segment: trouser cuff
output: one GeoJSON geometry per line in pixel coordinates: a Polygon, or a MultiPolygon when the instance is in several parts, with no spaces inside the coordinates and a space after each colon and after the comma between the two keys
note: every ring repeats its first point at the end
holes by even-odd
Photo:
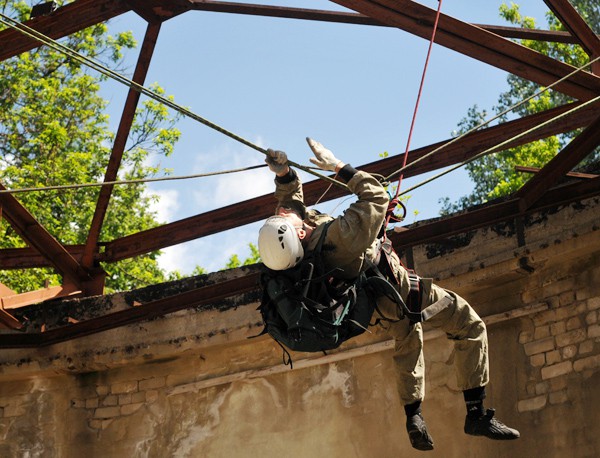
{"type": "Polygon", "coordinates": [[[483,401],[486,397],[485,390],[485,386],[469,389],[463,391],[464,399],[466,403],[483,401]]]}
{"type": "Polygon", "coordinates": [[[420,400],[413,403],[405,405],[404,407],[406,415],[409,418],[413,416],[414,415],[421,413],[421,402],[420,400]]]}

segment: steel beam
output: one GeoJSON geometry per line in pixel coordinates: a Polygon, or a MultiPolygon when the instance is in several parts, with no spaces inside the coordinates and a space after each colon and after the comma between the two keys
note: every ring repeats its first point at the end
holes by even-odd
{"type": "MultiPolygon", "coordinates": [[[[453,50],[544,86],[551,84],[571,73],[575,68],[475,26],[441,14],[438,25],[435,42],[453,50]]],[[[426,39],[430,39],[436,11],[409,0],[380,0],[376,1],[354,0],[332,0],[334,2],[426,39]]],[[[577,99],[589,100],[600,94],[600,78],[587,72],[578,72],[554,87],[557,90],[577,99]]]]}
{"type": "MultiPolygon", "coordinates": [[[[51,14],[26,21],[24,24],[53,39],[59,39],[122,14],[132,9],[124,0],[77,0],[58,9],[51,14]]],[[[30,50],[37,48],[41,45],[37,40],[28,37],[13,28],[0,31],[0,61],[4,60],[30,50]]]]}
{"type": "MultiPolygon", "coordinates": [[[[575,178],[586,179],[591,179],[596,178],[600,175],[577,172],[567,172],[566,176],[575,178]]],[[[515,171],[519,172],[530,173],[536,174],[536,173],[540,172],[541,168],[536,167],[520,166],[515,166],[515,171]]]]}
{"type": "MultiPolygon", "coordinates": [[[[42,267],[52,267],[52,263],[47,259],[34,248],[30,247],[26,247],[24,248],[10,248],[0,249],[0,270],[17,269],[22,269],[42,267]]],[[[80,259],[83,253],[84,247],[83,245],[73,245],[69,246],[64,246],[64,247],[74,259],[80,259]]],[[[96,252],[94,256],[97,257],[98,253],[96,252]]]]}
{"type": "Polygon", "coordinates": [[[527,182],[515,193],[515,197],[519,199],[519,210],[525,211],[544,195],[548,189],[554,185],[559,179],[565,175],[600,145],[600,117],[599,117],[580,134],[575,138],[558,154],[545,165],[542,170],[527,182]]]}
{"type": "MultiPolygon", "coordinates": [[[[190,1],[170,2],[155,0],[151,3],[140,0],[106,0],[102,1],[78,0],[58,9],[50,15],[26,21],[26,25],[54,39],[58,39],[132,10],[149,22],[163,21],[189,10],[230,13],[261,16],[375,26],[394,27],[367,16],[356,13],[241,3],[194,0],[190,1]]],[[[487,30],[503,37],[569,43],[575,43],[576,39],[566,32],[480,24],[476,24],[477,27],[487,30]]],[[[23,36],[19,31],[8,29],[0,32],[0,61],[40,46],[37,41],[23,36]]]]}
{"type": "MultiPolygon", "coordinates": [[[[134,120],[141,93],[131,87],[128,93],[108,164],[105,174],[104,182],[112,182],[116,180],[130,130],[134,120]]],[[[114,185],[101,186],[101,188],[85,246],[82,262],[85,267],[92,267],[94,261],[93,256],[96,249],[100,233],[104,220],[114,185]]],[[[133,81],[143,86],[145,81],[160,29],[160,22],[148,25],[134,74],[133,81]]]]}
{"type": "MultiPolygon", "coordinates": [[[[13,195],[6,193],[0,193],[0,202],[4,208],[4,217],[24,240],[37,250],[40,253],[65,277],[77,284],[91,280],[89,272],[73,258],[70,254],[17,200],[13,195]]],[[[1,183],[0,190],[6,189],[1,183]]]]}
{"type": "MultiPolygon", "coordinates": [[[[0,334],[0,348],[32,348],[50,345],[150,319],[188,308],[211,304],[238,295],[255,291],[258,286],[259,272],[254,272],[247,275],[234,279],[216,283],[193,290],[128,309],[44,332],[9,334],[0,334]]],[[[600,177],[551,190],[525,213],[519,210],[518,199],[484,207],[456,216],[444,219],[398,233],[390,232],[390,238],[397,250],[413,245],[440,240],[464,231],[486,226],[549,207],[568,203],[600,194],[600,177]]]]}
{"type": "MultiPolygon", "coordinates": [[[[100,261],[113,262],[164,248],[265,219],[272,214],[275,204],[274,195],[269,194],[171,223],[108,242],[104,253],[100,255],[100,261]]],[[[472,133],[405,171],[404,177],[410,177],[461,162],[530,128],[567,111],[578,104],[571,104],[472,133]]],[[[567,132],[586,125],[598,116],[598,106],[594,105],[581,110],[509,144],[504,148],[512,147],[560,133],[567,132]]],[[[398,170],[402,165],[404,156],[401,154],[362,166],[361,169],[386,176],[398,170]]],[[[323,193],[329,184],[321,180],[314,180],[303,185],[306,205],[312,205],[323,193]]],[[[420,160],[429,153],[446,142],[442,142],[409,152],[409,165],[420,160]]],[[[345,195],[343,190],[333,186],[327,193],[323,201],[331,200],[345,195]]]]}
{"type": "Polygon", "coordinates": [[[600,56],[600,40],[598,37],[568,0],[544,0],[545,3],[556,16],[566,29],[576,38],[588,55],[593,56],[600,56]]]}
{"type": "MultiPolygon", "coordinates": [[[[95,259],[107,262],[112,262],[128,258],[254,222],[270,216],[275,202],[271,193],[238,204],[218,209],[105,243],[100,244],[108,249],[103,253],[99,253],[100,243],[96,248],[95,259]]],[[[405,177],[414,176],[467,160],[474,155],[532,127],[553,118],[579,104],[574,103],[475,132],[459,140],[424,160],[422,158],[448,141],[441,142],[409,152],[409,168],[404,172],[405,177]]],[[[553,135],[570,131],[587,125],[598,116],[598,106],[590,106],[567,116],[506,146],[506,148],[513,147],[553,135]]],[[[30,248],[0,250],[0,269],[12,269],[50,266],[49,261],[30,248]]],[[[359,168],[372,172],[388,175],[399,169],[403,162],[403,155],[396,155],[389,158],[367,164],[359,168]]],[[[305,199],[308,205],[313,204],[325,191],[327,184],[318,179],[304,184],[305,199]]],[[[338,188],[332,188],[325,196],[324,202],[344,195],[338,188]]],[[[66,248],[77,260],[83,251],[82,246],[67,246],[66,248]]]]}
{"type": "Polygon", "coordinates": [[[600,177],[562,186],[549,190],[541,198],[525,211],[520,209],[518,197],[498,204],[487,204],[478,208],[469,209],[465,213],[441,219],[399,232],[390,232],[390,239],[393,243],[394,247],[398,250],[419,244],[442,241],[448,237],[504,221],[509,221],[520,216],[554,206],[566,204],[583,199],[600,195],[600,177]]]}
{"type": "Polygon", "coordinates": [[[0,334],[0,348],[29,348],[49,345],[85,336],[150,319],[192,307],[214,304],[227,298],[256,290],[258,286],[259,273],[255,272],[245,276],[230,280],[215,283],[193,290],[120,311],[43,332],[11,334],[0,334]]]}
{"type": "Polygon", "coordinates": [[[14,309],[37,303],[39,303],[47,300],[79,295],[83,293],[78,287],[72,284],[66,284],[63,286],[56,286],[18,294],[8,295],[0,298],[0,304],[2,309],[14,309]]]}

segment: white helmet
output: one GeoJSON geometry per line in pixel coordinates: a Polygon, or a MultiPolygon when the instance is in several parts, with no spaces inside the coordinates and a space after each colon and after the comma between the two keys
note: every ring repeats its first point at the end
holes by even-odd
{"type": "Polygon", "coordinates": [[[264,264],[269,268],[273,270],[284,270],[295,266],[301,261],[304,255],[304,251],[302,245],[295,228],[287,218],[279,216],[272,216],[266,220],[259,232],[258,247],[261,258],[264,264]]]}

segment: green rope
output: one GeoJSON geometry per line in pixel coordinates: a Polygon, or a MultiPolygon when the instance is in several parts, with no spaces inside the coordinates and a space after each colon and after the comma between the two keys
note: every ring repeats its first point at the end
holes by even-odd
{"type": "MultiPolygon", "coordinates": [[[[55,50],[63,53],[89,67],[153,99],[194,120],[255,150],[267,155],[267,150],[234,133],[233,133],[214,123],[164,97],[129,79],[101,64],[63,45],[39,32],[0,13],[0,22],[43,44],[45,44],[55,50]]],[[[330,177],[314,171],[309,168],[288,160],[288,164],[340,187],[347,189],[346,185],[330,177]]]]}
{"type": "Polygon", "coordinates": [[[485,155],[502,150],[502,147],[507,145],[513,141],[518,139],[558,120],[590,105],[600,101],[600,96],[598,96],[586,102],[559,115],[515,136],[481,152],[467,160],[460,163],[417,184],[403,191],[400,195],[403,195],[439,178],[473,161],[485,155]]]}
{"type": "Polygon", "coordinates": [[[252,166],[216,172],[209,172],[201,174],[197,174],[180,176],[165,177],[112,181],[87,183],[67,185],[57,185],[42,187],[35,187],[23,188],[0,190],[0,194],[10,194],[56,190],[79,189],[79,188],[96,187],[131,184],[141,184],[151,182],[172,181],[207,177],[227,174],[241,172],[268,166],[265,164],[252,166]]]}
{"type": "MultiPolygon", "coordinates": [[[[468,135],[485,126],[517,108],[532,99],[540,95],[551,88],[599,60],[600,60],[600,55],[591,61],[577,68],[573,71],[546,87],[519,102],[486,121],[474,127],[457,137],[441,145],[437,148],[397,170],[385,178],[385,181],[389,181],[394,176],[403,172],[413,166],[444,149],[468,135]]],[[[512,140],[517,138],[515,136],[512,140]]],[[[485,151],[490,151],[489,149],[485,151]]]]}

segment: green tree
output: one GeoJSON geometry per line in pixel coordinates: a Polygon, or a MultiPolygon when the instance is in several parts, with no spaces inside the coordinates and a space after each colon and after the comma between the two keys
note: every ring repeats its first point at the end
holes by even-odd
{"type": "Polygon", "coordinates": [[[224,269],[231,269],[253,264],[260,262],[260,255],[257,246],[252,243],[249,243],[250,255],[242,262],[237,254],[232,255],[229,259],[224,269]]]}
{"type": "MultiPolygon", "coordinates": [[[[466,169],[474,184],[474,188],[471,194],[461,198],[453,204],[448,198],[442,199],[442,214],[447,214],[509,194],[520,188],[531,176],[515,171],[517,165],[536,167],[542,167],[560,151],[578,131],[551,137],[481,158],[466,165],[466,169]]],[[[577,67],[589,62],[589,57],[579,45],[528,40],[520,40],[521,44],[556,59],[577,67]]],[[[496,114],[500,114],[520,101],[532,95],[540,89],[539,85],[514,75],[509,75],[507,81],[510,89],[500,94],[497,106],[491,109],[496,114]]],[[[521,117],[546,110],[570,102],[570,98],[559,92],[550,90],[513,111],[521,117]]],[[[596,33],[600,32],[600,4],[595,0],[570,0],[574,6],[596,33]]],[[[536,26],[534,18],[521,16],[518,5],[513,3],[500,5],[500,16],[512,24],[533,30],[536,26]]],[[[476,104],[459,123],[456,135],[466,132],[485,121],[488,116],[487,110],[480,110],[476,104]]],[[[548,30],[566,30],[553,14],[548,12],[546,16],[548,30]]],[[[597,162],[599,158],[598,152],[589,156],[583,165],[597,162]]],[[[508,115],[504,115],[499,121],[506,121],[508,115]]]]}
{"type": "MultiPolygon", "coordinates": [[[[0,63],[0,181],[10,188],[34,187],[102,181],[114,138],[105,113],[108,103],[100,95],[101,83],[107,79],[50,47],[42,46],[0,63]]],[[[78,190],[33,192],[16,195],[22,204],[62,243],[68,245],[85,243],[100,188],[83,188],[78,190]]],[[[139,179],[155,176],[161,169],[148,165],[149,154],[169,155],[180,133],[174,126],[178,116],[171,116],[163,105],[149,99],[140,103],[122,163],[119,179],[139,179]]],[[[145,185],[115,186],[101,235],[101,240],[110,240],[153,227],[160,224],[148,205],[158,197],[149,193],[145,185]]],[[[65,38],[62,43],[84,55],[100,61],[111,68],[122,71],[122,51],[137,46],[130,31],[110,35],[106,24],[98,24],[65,38]]],[[[167,275],[157,264],[158,251],[128,260],[102,266],[107,272],[107,290],[126,290],[166,280],[167,275]]],[[[0,271],[0,281],[16,291],[23,291],[41,288],[48,280],[52,285],[60,282],[59,276],[51,269],[0,271]]],[[[0,11],[19,22],[29,18],[30,4],[17,0],[0,0],[0,11]]],[[[23,247],[24,243],[5,221],[0,223],[0,248],[23,247]]],[[[153,90],[162,94],[163,90],[155,84],[153,90]]]]}

